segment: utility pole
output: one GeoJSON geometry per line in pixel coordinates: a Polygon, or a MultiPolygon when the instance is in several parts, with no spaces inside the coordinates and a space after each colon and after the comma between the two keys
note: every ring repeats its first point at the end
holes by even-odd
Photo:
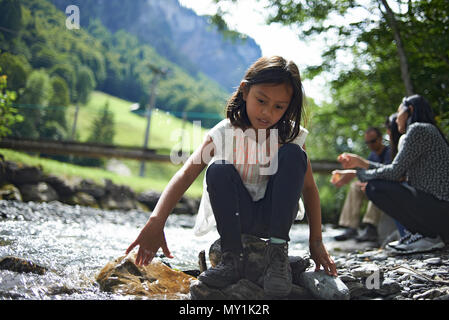
{"type": "MultiPolygon", "coordinates": [[[[168,72],[168,68],[159,68],[150,64],[149,67],[154,74],[151,84],[151,92],[150,101],[148,105],[146,110],[147,124],[146,128],[143,148],[146,149],[148,148],[149,140],[150,128],[152,108],[154,107],[156,95],[156,90],[157,84],[160,78],[166,76],[168,72]]],[[[144,178],[145,172],[145,161],[142,161],[140,167],[140,171],[139,175],[144,178]]]]}

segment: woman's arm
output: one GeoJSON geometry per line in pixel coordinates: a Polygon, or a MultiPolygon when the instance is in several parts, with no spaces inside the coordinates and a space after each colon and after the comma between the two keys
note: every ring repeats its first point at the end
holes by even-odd
{"type": "Polygon", "coordinates": [[[166,256],[171,258],[172,256],[167,246],[163,230],[167,219],[173,209],[182,196],[191,185],[201,172],[207,165],[202,159],[210,159],[207,156],[203,157],[203,153],[209,150],[213,154],[213,148],[210,148],[210,144],[213,143],[209,136],[203,143],[189,158],[183,166],[172,178],[164,190],[153,211],[150,217],[137,238],[126,250],[126,255],[135,247],[139,244],[139,249],[136,258],[136,265],[148,265],[154,257],[157,251],[161,248],[166,256]]]}

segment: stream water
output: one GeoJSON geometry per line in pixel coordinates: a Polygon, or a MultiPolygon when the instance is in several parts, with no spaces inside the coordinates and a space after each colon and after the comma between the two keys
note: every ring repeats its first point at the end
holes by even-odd
{"type": "MultiPolygon", "coordinates": [[[[135,211],[124,212],[118,211],[108,211],[91,208],[65,205],[58,202],[48,203],[26,203],[11,201],[0,201],[0,259],[5,256],[16,256],[48,268],[44,276],[32,273],[20,273],[0,269],[0,299],[49,300],[62,300],[95,299],[109,300],[142,299],[134,296],[126,296],[101,292],[95,280],[96,274],[110,261],[122,256],[130,243],[135,239],[148,217],[149,212],[135,211]]],[[[198,269],[198,253],[202,250],[206,250],[206,256],[210,246],[218,237],[218,233],[213,231],[202,237],[194,237],[192,229],[196,216],[182,215],[171,215],[167,222],[165,231],[168,245],[175,259],[162,258],[173,267],[181,270],[198,269]]],[[[288,254],[304,256],[308,253],[308,226],[304,224],[294,224],[290,233],[291,240],[288,254]]],[[[323,230],[324,241],[335,235],[335,230],[329,227],[323,230]]]]}

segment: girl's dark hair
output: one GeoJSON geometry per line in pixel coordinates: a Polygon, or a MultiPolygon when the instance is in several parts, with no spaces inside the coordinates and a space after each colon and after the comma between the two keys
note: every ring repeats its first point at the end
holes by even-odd
{"type": "Polygon", "coordinates": [[[449,147],[449,143],[443,133],[437,125],[435,121],[435,117],[429,102],[423,97],[417,94],[408,97],[404,97],[402,103],[403,107],[404,107],[410,115],[407,121],[407,128],[412,124],[416,122],[429,123],[435,126],[446,143],[449,147]],[[409,107],[413,105],[413,111],[412,113],[409,107]]]}
{"type": "Polygon", "coordinates": [[[251,86],[258,84],[288,84],[292,87],[293,93],[290,103],[284,115],[272,128],[278,129],[280,143],[287,143],[293,141],[298,135],[300,131],[300,124],[305,112],[304,107],[304,92],[298,68],[294,62],[286,60],[279,56],[259,58],[247,71],[242,81],[245,83],[245,88],[240,87],[236,90],[228,101],[225,109],[227,118],[230,120],[231,124],[244,130],[252,126],[246,111],[246,103],[243,98],[243,90],[250,90],[251,86]]]}
{"type": "Polygon", "coordinates": [[[387,118],[385,124],[386,127],[389,131],[390,140],[391,156],[391,160],[393,160],[397,154],[398,152],[398,146],[401,133],[399,132],[396,120],[398,115],[397,113],[394,113],[388,117],[387,118]]]}

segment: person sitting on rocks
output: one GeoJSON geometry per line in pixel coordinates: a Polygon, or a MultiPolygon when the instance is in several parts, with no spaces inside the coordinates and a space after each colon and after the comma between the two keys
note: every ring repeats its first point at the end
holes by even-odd
{"type": "MultiPolygon", "coordinates": [[[[381,210],[374,205],[371,201],[368,201],[367,208],[361,224],[365,226],[360,235],[358,233],[358,229],[360,221],[360,213],[363,202],[367,199],[364,190],[364,185],[358,181],[351,183],[351,184],[340,215],[339,221],[339,225],[346,228],[342,234],[335,236],[335,240],[342,241],[354,238],[358,241],[377,241],[377,225],[382,214],[381,210]]],[[[365,142],[371,151],[368,157],[368,161],[379,163],[387,164],[391,162],[391,150],[390,146],[384,146],[381,132],[378,128],[372,127],[365,131],[365,142]]],[[[337,182],[336,187],[342,187],[337,182]]],[[[342,156],[341,154],[338,159],[340,161],[342,156]]]]}
{"type": "Polygon", "coordinates": [[[409,97],[405,97],[399,106],[397,121],[399,131],[405,135],[400,140],[399,151],[392,164],[384,165],[367,161],[356,155],[348,155],[343,163],[343,168],[358,168],[354,170],[338,170],[334,173],[340,175],[339,182],[343,184],[347,183],[357,176],[360,181],[367,181],[366,192],[369,199],[386,213],[395,219],[409,231],[400,240],[389,244],[389,247],[400,253],[410,253],[431,251],[445,246],[443,239],[449,239],[449,143],[442,132],[436,125],[433,112],[427,100],[418,94],[409,97]],[[402,181],[404,176],[406,180],[402,181]]]}
{"type": "Polygon", "coordinates": [[[321,212],[318,192],[312,173],[310,162],[303,148],[307,131],[300,126],[303,109],[304,94],[299,72],[295,64],[279,56],[258,59],[248,70],[240,85],[228,102],[226,108],[227,118],[210,130],[204,142],[189,158],[164,191],[150,218],[135,241],[126,250],[127,255],[135,246],[140,245],[135,264],[149,264],[160,247],[166,256],[173,257],[167,247],[163,229],[167,217],[180,198],[207,165],[204,192],[194,230],[196,234],[206,233],[215,222],[220,235],[222,255],[220,263],[199,275],[198,279],[207,285],[222,288],[237,282],[242,278],[244,262],[241,234],[248,234],[268,239],[265,255],[266,263],[263,283],[264,291],[268,296],[283,297],[291,293],[292,277],[288,256],[289,231],[298,213],[299,201],[302,193],[310,229],[309,242],[310,253],[318,271],[322,266],[327,274],[337,276],[336,266],[322,242],[321,223],[321,212]]]}

